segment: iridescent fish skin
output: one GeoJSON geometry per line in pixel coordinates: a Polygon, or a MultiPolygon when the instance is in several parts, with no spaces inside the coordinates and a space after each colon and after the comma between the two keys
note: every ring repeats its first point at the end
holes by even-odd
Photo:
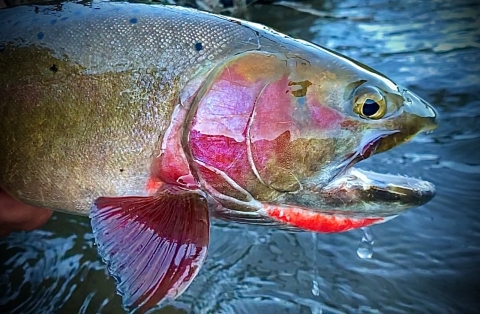
{"type": "Polygon", "coordinates": [[[205,258],[209,239],[209,215],[237,221],[324,232],[340,232],[385,221],[405,210],[423,204],[436,193],[432,184],[416,179],[374,173],[351,168],[356,162],[410,140],[416,133],[436,128],[436,112],[428,103],[376,71],[332,51],[276,32],[261,25],[182,8],[119,3],[95,3],[94,8],[72,3],[65,3],[61,6],[21,7],[0,11],[0,186],[14,197],[29,204],[90,216],[99,251],[115,277],[126,308],[147,309],[162,301],[173,299],[188,287],[205,258]],[[158,261],[158,269],[145,267],[153,261],[158,261]],[[145,284],[138,278],[149,278],[145,284]]]}
{"type": "Polygon", "coordinates": [[[429,200],[434,194],[433,185],[418,180],[375,174],[375,181],[369,180],[367,171],[363,176],[349,168],[356,162],[407,141],[420,131],[432,129],[436,126],[434,109],[420,99],[411,100],[411,93],[373,70],[330,52],[306,45],[303,51],[298,51],[294,55],[265,52],[245,52],[225,62],[210,74],[209,84],[200,89],[187,121],[188,136],[184,135],[183,146],[188,148],[191,170],[208,192],[226,208],[265,214],[263,204],[299,206],[311,211],[328,212],[348,212],[350,216],[388,217],[429,200]],[[384,118],[375,120],[361,117],[353,111],[354,100],[367,92],[380,92],[386,105],[384,118]],[[403,195],[383,181],[388,179],[403,187],[403,195]],[[384,190],[384,194],[377,193],[377,198],[371,198],[372,186],[384,190]]]}

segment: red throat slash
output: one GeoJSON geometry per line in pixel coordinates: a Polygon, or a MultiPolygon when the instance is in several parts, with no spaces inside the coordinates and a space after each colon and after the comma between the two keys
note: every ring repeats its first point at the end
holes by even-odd
{"type": "Polygon", "coordinates": [[[374,224],[383,222],[389,218],[372,218],[358,217],[358,218],[342,216],[338,214],[333,214],[318,212],[316,212],[298,207],[290,206],[280,206],[268,204],[264,204],[262,210],[264,213],[273,219],[303,230],[324,233],[328,233],[343,232],[355,229],[369,226],[374,224]]]}

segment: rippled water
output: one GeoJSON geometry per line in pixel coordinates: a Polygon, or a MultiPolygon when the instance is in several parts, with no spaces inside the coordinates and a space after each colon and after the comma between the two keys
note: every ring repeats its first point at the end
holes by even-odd
{"type": "MultiPolygon", "coordinates": [[[[250,5],[247,15],[251,20],[272,26],[281,31],[334,49],[373,67],[402,83],[436,106],[441,116],[441,126],[432,134],[419,136],[412,142],[363,162],[364,167],[383,172],[401,173],[432,181],[437,187],[438,195],[427,205],[413,210],[389,222],[370,228],[375,243],[372,258],[360,258],[356,252],[363,235],[361,230],[338,234],[312,236],[308,233],[291,233],[259,227],[216,222],[212,229],[209,256],[198,277],[184,295],[160,313],[352,313],[473,313],[480,309],[480,124],[480,16],[475,1],[396,1],[376,0],[367,2],[346,0],[329,2],[311,1],[300,2],[312,7],[297,10],[277,5],[250,5]]],[[[121,313],[120,299],[115,292],[114,281],[107,273],[94,248],[88,219],[56,213],[54,217],[42,230],[26,233],[16,233],[0,240],[0,313],[121,313]]]]}

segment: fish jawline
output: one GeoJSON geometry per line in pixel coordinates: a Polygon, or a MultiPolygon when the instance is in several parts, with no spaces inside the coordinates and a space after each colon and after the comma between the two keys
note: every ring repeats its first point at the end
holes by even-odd
{"type": "MultiPolygon", "coordinates": [[[[353,166],[359,162],[366,159],[375,154],[380,147],[380,150],[385,143],[388,146],[389,139],[397,137],[401,133],[397,130],[370,130],[364,135],[358,148],[354,153],[349,156],[337,167],[337,171],[327,185],[322,188],[322,192],[328,195],[343,194],[345,200],[381,205],[388,207],[393,207],[386,211],[391,212],[394,207],[400,207],[409,208],[419,206],[425,204],[433,198],[435,194],[435,188],[432,183],[418,179],[400,175],[385,174],[359,169],[353,166]]],[[[391,147],[397,146],[403,142],[397,139],[391,147]]]]}
{"type": "Polygon", "coordinates": [[[401,175],[385,174],[361,169],[354,167],[350,167],[343,172],[340,176],[338,176],[326,186],[322,188],[323,193],[328,193],[335,194],[340,188],[345,193],[349,194],[351,198],[361,199],[366,202],[376,203],[378,204],[382,203],[386,204],[395,203],[402,206],[415,207],[425,204],[433,198],[436,192],[435,187],[432,183],[419,179],[401,175]]]}

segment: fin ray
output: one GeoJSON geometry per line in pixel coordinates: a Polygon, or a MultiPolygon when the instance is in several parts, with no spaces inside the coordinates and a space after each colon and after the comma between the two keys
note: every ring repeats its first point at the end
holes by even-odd
{"type": "Polygon", "coordinates": [[[143,312],[163,301],[174,299],[186,289],[196,275],[206,256],[209,239],[209,217],[207,204],[205,198],[195,191],[184,190],[167,186],[154,195],[145,197],[101,197],[96,200],[90,214],[92,227],[100,256],[104,259],[110,272],[116,279],[118,293],[122,296],[124,307],[128,309],[138,309],[143,312]]]}

